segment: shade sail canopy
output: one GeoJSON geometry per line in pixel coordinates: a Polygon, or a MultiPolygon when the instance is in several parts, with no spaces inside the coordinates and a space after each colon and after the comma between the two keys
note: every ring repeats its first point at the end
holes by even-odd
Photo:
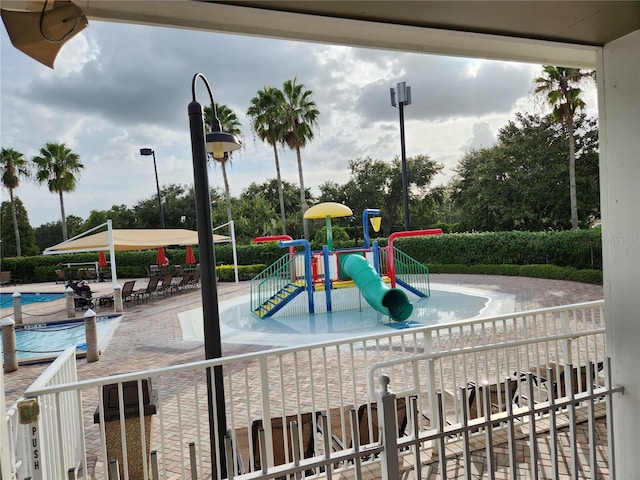
{"type": "MultiPolygon", "coordinates": [[[[198,244],[198,232],[186,229],[112,229],[114,251],[125,251],[155,249],[172,245],[178,245],[185,246],[198,244]]],[[[43,252],[47,254],[95,251],[109,250],[108,230],[97,233],[70,240],[48,248],[43,252]]],[[[214,243],[231,242],[230,237],[222,235],[214,235],[214,243]]]]}

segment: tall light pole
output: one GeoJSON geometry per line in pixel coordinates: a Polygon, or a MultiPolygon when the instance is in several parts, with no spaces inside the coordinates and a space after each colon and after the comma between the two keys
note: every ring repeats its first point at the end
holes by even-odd
{"type": "MultiPolygon", "coordinates": [[[[199,256],[201,267],[201,292],[203,313],[205,359],[221,358],[222,354],[215,263],[215,256],[212,227],[211,208],[207,163],[207,152],[213,153],[214,158],[223,158],[225,153],[239,149],[241,145],[234,135],[223,132],[217,114],[211,87],[202,73],[196,73],[192,81],[192,100],[188,107],[188,111],[191,139],[195,198],[199,247],[199,256]],[[210,97],[212,113],[212,124],[205,143],[204,118],[201,104],[196,101],[196,83],[199,78],[203,81],[210,97]]],[[[214,366],[212,379],[211,368],[207,368],[207,388],[212,478],[222,478],[227,478],[225,457],[224,438],[227,429],[222,366],[214,366]],[[220,456],[216,457],[216,446],[220,456]],[[220,473],[218,477],[216,470],[220,473]]]]}
{"type": "Polygon", "coordinates": [[[157,198],[159,210],[160,218],[160,224],[162,229],[166,228],[165,227],[163,211],[163,207],[162,206],[160,189],[159,185],[157,168],[155,155],[155,151],[150,148],[140,148],[140,155],[147,156],[152,155],[153,157],[154,170],[155,174],[155,178],[157,190],[157,198]]]}
{"type": "Polygon", "coordinates": [[[391,102],[393,107],[399,106],[399,112],[401,150],[402,182],[404,209],[404,225],[405,231],[409,231],[409,209],[408,186],[408,178],[406,160],[404,121],[404,105],[411,105],[411,86],[406,86],[406,82],[397,83],[397,89],[390,88],[391,102]],[[396,95],[397,97],[397,105],[396,102],[396,95]]]}

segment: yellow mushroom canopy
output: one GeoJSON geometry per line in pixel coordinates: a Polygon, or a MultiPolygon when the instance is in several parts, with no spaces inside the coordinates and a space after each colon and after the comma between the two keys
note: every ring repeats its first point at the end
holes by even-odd
{"type": "Polygon", "coordinates": [[[316,219],[330,217],[341,217],[354,215],[352,211],[348,206],[335,202],[325,202],[313,206],[304,213],[304,219],[316,219]]]}

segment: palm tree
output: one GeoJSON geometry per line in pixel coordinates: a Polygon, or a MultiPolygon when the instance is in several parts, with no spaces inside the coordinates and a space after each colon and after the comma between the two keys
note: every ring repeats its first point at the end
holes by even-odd
{"type": "Polygon", "coordinates": [[[50,193],[58,193],[61,210],[61,222],[62,226],[63,240],[68,240],[66,217],[64,207],[63,192],[71,192],[75,190],[77,180],[76,176],[84,169],[84,165],[79,161],[79,155],[73,152],[63,143],[58,144],[54,143],[47,143],[44,147],[40,149],[40,155],[33,158],[32,160],[36,165],[36,179],[39,184],[47,183],[50,193]]]}
{"type": "Polygon", "coordinates": [[[580,98],[581,90],[578,86],[586,79],[595,79],[595,71],[583,71],[576,68],[558,67],[546,65],[543,68],[543,75],[534,79],[536,85],[534,93],[544,96],[549,104],[553,109],[553,118],[565,127],[569,140],[569,175],[571,219],[572,229],[578,229],[578,221],[575,164],[574,116],[577,110],[584,110],[585,102],[580,98]]]}
{"type": "Polygon", "coordinates": [[[313,92],[310,90],[305,90],[305,85],[296,83],[296,78],[285,81],[283,85],[283,91],[285,100],[284,105],[284,141],[289,148],[296,151],[300,186],[300,194],[301,208],[303,216],[303,226],[305,239],[309,240],[308,224],[304,216],[307,206],[300,149],[306,145],[308,141],[312,140],[314,136],[313,127],[317,126],[317,119],[319,115],[319,111],[311,97],[313,92]]]}
{"type": "Polygon", "coordinates": [[[18,187],[21,178],[29,178],[31,174],[27,160],[23,154],[13,149],[2,148],[0,155],[0,174],[2,178],[2,185],[9,191],[12,219],[14,227],[16,246],[16,254],[18,257],[22,256],[20,237],[16,210],[13,193],[14,189],[18,187]]]}
{"type": "MultiPolygon", "coordinates": [[[[239,127],[241,124],[234,111],[227,106],[223,104],[216,103],[215,105],[217,116],[220,122],[223,131],[235,135],[243,144],[243,136],[239,127]]],[[[232,219],[230,191],[228,181],[226,170],[227,161],[230,165],[232,152],[225,152],[224,157],[220,159],[213,159],[221,164],[225,193],[227,216],[229,223],[232,219]]],[[[212,118],[212,109],[208,106],[204,106],[205,129],[209,131],[212,118]]]]}
{"type": "Polygon", "coordinates": [[[272,87],[266,87],[262,90],[258,91],[256,96],[251,99],[247,115],[252,118],[252,129],[259,139],[268,143],[273,146],[276,168],[282,230],[282,234],[287,235],[286,224],[283,189],[277,147],[277,143],[281,143],[283,136],[283,119],[282,114],[283,110],[282,106],[285,101],[283,94],[279,89],[272,87]]]}

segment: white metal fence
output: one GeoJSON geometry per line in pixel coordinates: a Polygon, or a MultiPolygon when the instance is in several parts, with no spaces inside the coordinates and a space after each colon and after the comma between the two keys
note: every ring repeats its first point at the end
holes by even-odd
{"type": "MultiPolygon", "coordinates": [[[[477,438],[476,431],[488,432],[484,404],[501,424],[536,425],[538,415],[549,416],[549,411],[607,398],[614,389],[601,387],[598,372],[589,373],[590,362],[604,371],[605,350],[602,301],[466,321],[453,325],[403,329],[389,329],[389,333],[342,341],[269,351],[78,382],[64,380],[62,385],[33,385],[25,396],[37,399],[42,408],[38,425],[43,439],[57,438],[40,462],[56,464],[56,474],[40,478],[65,478],[69,469],[76,469],[77,476],[106,479],[110,460],[118,458],[122,478],[160,478],[221,478],[226,465],[230,476],[277,478],[296,472],[304,476],[319,474],[329,477],[335,469],[348,473],[363,468],[380,468],[379,460],[388,462],[391,445],[380,446],[376,379],[381,374],[387,375],[398,399],[397,426],[410,436],[400,438],[401,460],[409,455],[406,446],[432,452],[430,459],[442,454],[442,445],[460,448],[465,435],[477,438]],[[75,422],[83,425],[81,453],[72,458],[56,450],[70,430],[65,425],[75,422]],[[213,368],[222,368],[224,385],[215,385],[213,368]],[[77,410],[61,408],[68,399],[77,399],[77,410]],[[224,387],[224,404],[213,401],[220,387],[224,387]],[[218,432],[229,431],[224,457],[225,441],[218,432]],[[510,386],[499,387],[507,376],[510,386]],[[218,425],[218,418],[225,418],[226,426],[218,425]],[[105,385],[116,386],[103,392],[105,385]]],[[[487,437],[492,446],[502,437],[487,437]]]]}

